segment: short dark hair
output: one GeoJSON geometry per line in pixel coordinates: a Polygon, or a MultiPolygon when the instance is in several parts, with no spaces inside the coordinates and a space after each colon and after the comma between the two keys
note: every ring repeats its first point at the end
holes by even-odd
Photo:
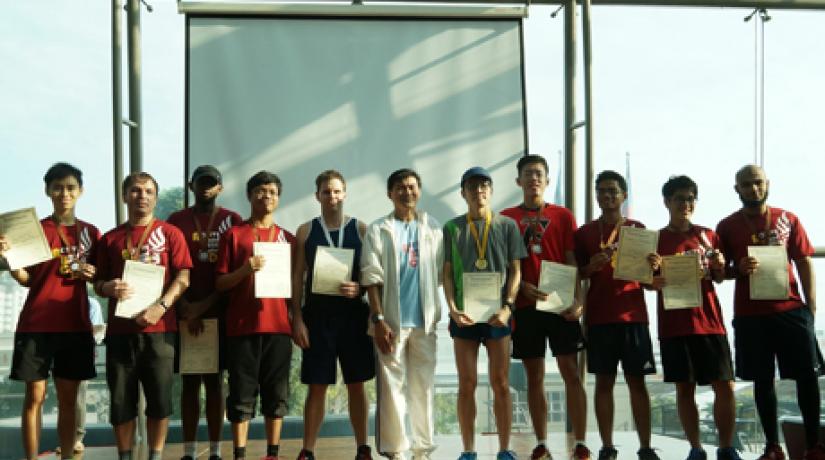
{"type": "Polygon", "coordinates": [[[66,178],[71,176],[75,178],[80,186],[82,187],[83,183],[81,170],[70,164],[63,162],[59,162],[52,165],[45,174],[43,179],[47,187],[54,181],[66,178]]]}
{"type": "Polygon", "coordinates": [[[622,175],[615,171],[611,170],[606,170],[599,173],[596,178],[594,184],[597,188],[600,182],[608,180],[613,180],[617,182],[619,186],[626,195],[627,193],[627,184],[625,179],[622,175]]]}
{"type": "Polygon", "coordinates": [[[546,174],[549,174],[549,168],[548,164],[546,160],[543,156],[537,155],[529,154],[521,157],[517,163],[517,172],[520,176],[522,169],[528,165],[537,163],[543,165],[546,174]]]}
{"type": "Polygon", "coordinates": [[[325,183],[331,181],[329,180],[337,179],[341,181],[345,191],[346,189],[346,181],[343,176],[339,171],[330,169],[322,172],[317,176],[315,181],[316,187],[316,193],[320,191],[321,186],[325,183]]]}
{"type": "Polygon", "coordinates": [[[396,184],[400,183],[406,179],[413,176],[416,180],[419,187],[420,188],[422,184],[420,177],[417,172],[411,169],[407,168],[402,168],[391,173],[387,180],[387,191],[390,192],[396,184]]]}
{"type": "Polygon", "coordinates": [[[137,182],[147,181],[147,180],[152,182],[155,188],[155,193],[158,194],[159,192],[159,187],[158,183],[154,177],[150,174],[146,172],[135,172],[130,174],[123,180],[122,185],[122,193],[124,197],[132,185],[137,182]]]}
{"type": "Polygon", "coordinates": [[[662,194],[664,198],[669,199],[679,190],[689,189],[693,192],[695,197],[698,198],[698,186],[692,179],[685,175],[681,175],[677,176],[671,176],[662,188],[662,194]]]}
{"type": "Polygon", "coordinates": [[[262,170],[253,175],[247,182],[246,189],[247,197],[249,197],[252,191],[258,186],[268,184],[275,184],[277,188],[277,193],[280,197],[282,190],[282,184],[280,178],[275,174],[268,171],[262,170]]]}

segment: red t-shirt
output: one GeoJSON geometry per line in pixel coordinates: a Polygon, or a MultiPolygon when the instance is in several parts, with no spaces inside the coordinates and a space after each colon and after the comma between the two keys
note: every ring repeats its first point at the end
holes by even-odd
{"type": "MultiPolygon", "coordinates": [[[[585,321],[587,325],[611,324],[616,323],[648,323],[648,318],[643,290],[638,282],[633,282],[615,279],[613,277],[617,253],[613,250],[611,262],[607,264],[599,271],[591,274],[589,289],[587,293],[585,321]]],[[[604,225],[600,228],[598,220],[594,220],[578,229],[574,235],[576,259],[579,267],[585,267],[590,261],[591,257],[604,251],[603,245],[607,243],[616,225],[604,225]]],[[[628,219],[624,221],[623,226],[646,228],[640,222],[628,219]]],[[[610,244],[618,243],[618,233],[610,244]]]]}
{"type": "MultiPolygon", "coordinates": [[[[269,298],[259,299],[255,297],[254,284],[254,276],[250,275],[242,280],[229,291],[229,301],[226,311],[226,336],[236,336],[256,334],[291,334],[291,327],[288,312],[287,299],[279,298],[269,298]]],[[[242,267],[253,255],[253,243],[255,239],[252,227],[247,221],[240,225],[231,228],[221,240],[217,268],[217,275],[225,275],[242,267]]],[[[270,241],[268,229],[257,229],[260,241],[284,242],[291,245],[293,262],[295,255],[295,237],[277,225],[274,237],[270,241]]]]}
{"type": "Polygon", "coordinates": [[[18,320],[16,332],[78,332],[91,331],[92,327],[89,318],[89,305],[86,282],[60,273],[61,265],[66,269],[75,259],[85,263],[95,251],[100,235],[99,229],[90,224],[77,219],[77,225],[61,226],[69,246],[64,246],[58,233],[56,224],[50,217],[40,221],[55,258],[25,269],[29,274],[29,290],[18,320]]]}
{"type": "MultiPolygon", "coordinates": [[[[541,261],[546,260],[561,263],[566,263],[565,251],[574,251],[574,242],[573,235],[576,229],[576,223],[573,214],[566,208],[547,203],[539,210],[529,210],[522,206],[513,207],[500,211],[502,215],[512,218],[517,224],[527,250],[528,257],[521,259],[521,280],[537,285],[539,280],[541,261]],[[542,247],[540,253],[534,251],[538,246],[542,247]]],[[[520,293],[515,301],[518,308],[536,305],[520,293]]]]}
{"type": "Polygon", "coordinates": [[[748,275],[737,275],[735,283],[734,316],[762,315],[791,310],[803,305],[791,261],[813,255],[814,249],[809,240],[806,232],[796,215],[779,208],[769,207],[770,217],[770,228],[766,230],[764,216],[755,218],[746,216],[739,210],[721,221],[716,228],[721,240],[721,247],[727,262],[736,266],[743,257],[747,257],[747,246],[759,244],[757,235],[761,232],[766,233],[771,243],[786,246],[789,261],[789,298],[785,300],[750,300],[750,280],[748,275]]]}
{"type": "Polygon", "coordinates": [[[713,249],[719,249],[719,238],[712,230],[694,224],[689,233],[677,233],[664,228],[659,231],[658,254],[662,256],[686,254],[698,254],[702,259],[702,265],[705,275],[701,282],[703,304],[701,308],[688,308],[664,311],[663,298],[661,291],[657,293],[658,329],[660,338],[668,338],[692,335],[726,334],[719,301],[709,272],[709,263],[706,255],[708,242],[713,249]]]}
{"type": "Polygon", "coordinates": [[[216,268],[220,241],[230,228],[243,222],[242,218],[235,212],[218,207],[211,228],[207,228],[210,218],[210,214],[196,213],[192,207],[178,211],[169,216],[167,222],[176,226],[183,234],[187,242],[188,248],[193,265],[190,275],[190,285],[184,295],[188,301],[196,301],[204,299],[213,293],[215,289],[216,268]],[[200,233],[194,223],[197,217],[200,227],[200,233]]]}
{"type": "MultiPolygon", "coordinates": [[[[155,220],[145,242],[139,249],[139,261],[159,265],[166,267],[163,292],[167,290],[171,281],[175,278],[180,270],[192,268],[192,264],[183,234],[175,226],[159,220],[155,220]]],[[[127,235],[130,231],[133,244],[137,246],[146,226],[131,227],[127,224],[122,224],[103,235],[96,254],[97,280],[107,281],[122,277],[125,261],[122,253],[127,247],[127,235]]],[[[156,324],[142,328],[134,320],[114,316],[117,300],[110,297],[108,304],[108,319],[107,334],[123,334],[169,332],[177,332],[177,324],[174,309],[170,308],[156,324]]]]}

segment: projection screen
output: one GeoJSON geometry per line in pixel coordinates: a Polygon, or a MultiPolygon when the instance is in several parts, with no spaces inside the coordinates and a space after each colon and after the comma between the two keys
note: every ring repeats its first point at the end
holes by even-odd
{"type": "Polygon", "coordinates": [[[314,181],[318,173],[329,168],[341,171],[347,179],[346,213],[369,222],[393,209],[386,192],[386,176],[403,166],[415,169],[422,177],[421,207],[443,221],[467,210],[458,190],[461,173],[472,165],[484,165],[494,174],[494,209],[518,202],[521,193],[514,184],[516,160],[525,153],[526,141],[521,25],[519,20],[370,19],[187,16],[186,175],[200,164],[213,164],[223,172],[225,191],[218,202],[248,217],[249,205],[245,195],[245,180],[261,169],[277,173],[284,185],[276,220],[289,231],[319,213],[314,181]]]}

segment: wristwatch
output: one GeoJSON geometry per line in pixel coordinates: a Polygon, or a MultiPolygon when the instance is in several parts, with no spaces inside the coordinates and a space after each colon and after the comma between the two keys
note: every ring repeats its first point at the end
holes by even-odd
{"type": "Polygon", "coordinates": [[[376,313],[371,315],[371,320],[373,324],[376,324],[381,321],[384,321],[384,315],[380,313],[376,313]]]}
{"type": "Polygon", "coordinates": [[[161,300],[157,303],[164,309],[164,312],[168,311],[169,307],[165,300],[161,300]]]}
{"type": "Polygon", "coordinates": [[[507,308],[512,312],[514,308],[514,306],[513,302],[507,301],[505,301],[502,306],[504,309],[505,307],[507,308]]]}

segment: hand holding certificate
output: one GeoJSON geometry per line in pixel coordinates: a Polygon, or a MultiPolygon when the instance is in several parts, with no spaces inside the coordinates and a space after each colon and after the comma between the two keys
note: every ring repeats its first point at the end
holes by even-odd
{"type": "Polygon", "coordinates": [[[647,260],[648,255],[656,252],[658,241],[658,232],[641,228],[622,226],[619,235],[616,264],[614,271],[614,278],[629,281],[636,281],[651,284],[653,275],[650,265],[647,260]]]}
{"type": "Polygon", "coordinates": [[[8,245],[8,249],[3,255],[12,271],[47,261],[54,257],[45,236],[44,232],[33,207],[0,214],[0,235],[3,235],[8,245]]]}
{"type": "Polygon", "coordinates": [[[265,261],[262,268],[254,273],[255,298],[291,298],[291,247],[289,243],[266,242],[253,242],[253,255],[263,257],[265,261]]]}
{"type": "Polygon", "coordinates": [[[190,332],[187,321],[181,321],[179,329],[181,344],[180,369],[180,374],[213,374],[219,371],[218,339],[218,319],[202,319],[203,330],[196,336],[190,332]]]}
{"type": "Polygon", "coordinates": [[[502,274],[498,272],[478,272],[474,273],[463,273],[462,277],[463,303],[463,313],[469,317],[476,323],[485,323],[496,313],[502,308],[501,293],[501,284],[502,274]]]}
{"type": "Polygon", "coordinates": [[[789,295],[789,279],[787,251],[785,246],[748,246],[748,255],[758,260],[758,268],[750,276],[750,298],[754,300],[786,300],[789,295]]]}
{"type": "Polygon", "coordinates": [[[576,281],[576,267],[571,266],[548,261],[542,261],[541,265],[538,289],[548,294],[547,300],[538,300],[536,304],[536,309],[547,312],[558,313],[570,307],[573,303],[575,295],[576,281]]]}
{"type": "Polygon", "coordinates": [[[132,319],[157,302],[163,293],[163,287],[166,267],[130,260],[125,261],[122,280],[132,289],[132,296],[120,299],[116,305],[115,316],[132,319]]]}
{"type": "Polygon", "coordinates": [[[667,283],[662,289],[663,301],[665,310],[689,308],[694,308],[702,306],[701,287],[701,273],[698,256],[694,254],[676,255],[662,257],[662,273],[667,283]]]}
{"type": "Polygon", "coordinates": [[[354,257],[354,250],[347,248],[341,248],[322,246],[317,246],[315,257],[311,292],[315,294],[319,294],[341,296],[340,287],[342,283],[350,281],[354,257]]]}

